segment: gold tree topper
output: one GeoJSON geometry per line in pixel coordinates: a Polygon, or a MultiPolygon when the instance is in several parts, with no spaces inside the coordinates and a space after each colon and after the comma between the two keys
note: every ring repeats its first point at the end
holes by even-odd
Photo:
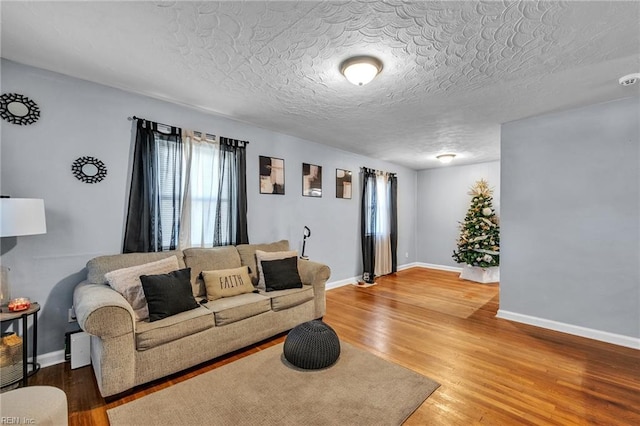
{"type": "Polygon", "coordinates": [[[474,186],[470,188],[469,195],[474,196],[481,196],[486,198],[492,196],[493,190],[489,188],[487,180],[481,179],[476,182],[474,186]]]}

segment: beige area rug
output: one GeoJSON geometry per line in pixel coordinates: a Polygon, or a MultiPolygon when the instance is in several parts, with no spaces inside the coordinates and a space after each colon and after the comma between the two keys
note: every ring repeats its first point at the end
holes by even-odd
{"type": "Polygon", "coordinates": [[[327,369],[310,371],[297,369],[288,364],[282,355],[282,343],[270,348],[139,399],[106,411],[112,426],[155,425],[324,425],[399,425],[417,409],[439,385],[428,378],[341,341],[341,355],[337,363],[327,369]]]}

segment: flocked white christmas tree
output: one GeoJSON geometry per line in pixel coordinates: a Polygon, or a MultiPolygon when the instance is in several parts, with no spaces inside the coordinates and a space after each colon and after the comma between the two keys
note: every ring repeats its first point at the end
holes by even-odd
{"type": "Polygon", "coordinates": [[[500,236],[499,221],[492,204],[492,191],[485,180],[481,179],[474,184],[469,193],[472,197],[471,204],[463,222],[460,222],[460,234],[456,244],[458,248],[453,254],[453,258],[456,262],[484,268],[499,266],[499,254],[500,236]]]}

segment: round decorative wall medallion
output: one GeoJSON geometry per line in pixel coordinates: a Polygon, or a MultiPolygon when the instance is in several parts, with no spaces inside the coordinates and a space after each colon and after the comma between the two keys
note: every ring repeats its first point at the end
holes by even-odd
{"type": "Polygon", "coordinates": [[[11,123],[21,125],[27,125],[32,124],[38,120],[40,116],[40,111],[38,106],[34,101],[27,97],[20,94],[10,93],[5,93],[0,96],[0,116],[5,120],[11,123]]]}
{"type": "Polygon", "coordinates": [[[89,156],[85,156],[79,158],[74,161],[71,168],[74,175],[80,181],[87,183],[97,183],[103,180],[107,174],[107,169],[104,163],[99,159],[89,156]]]}

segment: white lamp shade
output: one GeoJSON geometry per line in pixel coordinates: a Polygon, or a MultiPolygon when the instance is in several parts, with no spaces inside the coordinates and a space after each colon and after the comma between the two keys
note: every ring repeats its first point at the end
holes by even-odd
{"type": "Polygon", "coordinates": [[[0,237],[20,236],[42,234],[46,233],[46,226],[44,202],[43,199],[9,198],[0,198],[0,237]]]}

